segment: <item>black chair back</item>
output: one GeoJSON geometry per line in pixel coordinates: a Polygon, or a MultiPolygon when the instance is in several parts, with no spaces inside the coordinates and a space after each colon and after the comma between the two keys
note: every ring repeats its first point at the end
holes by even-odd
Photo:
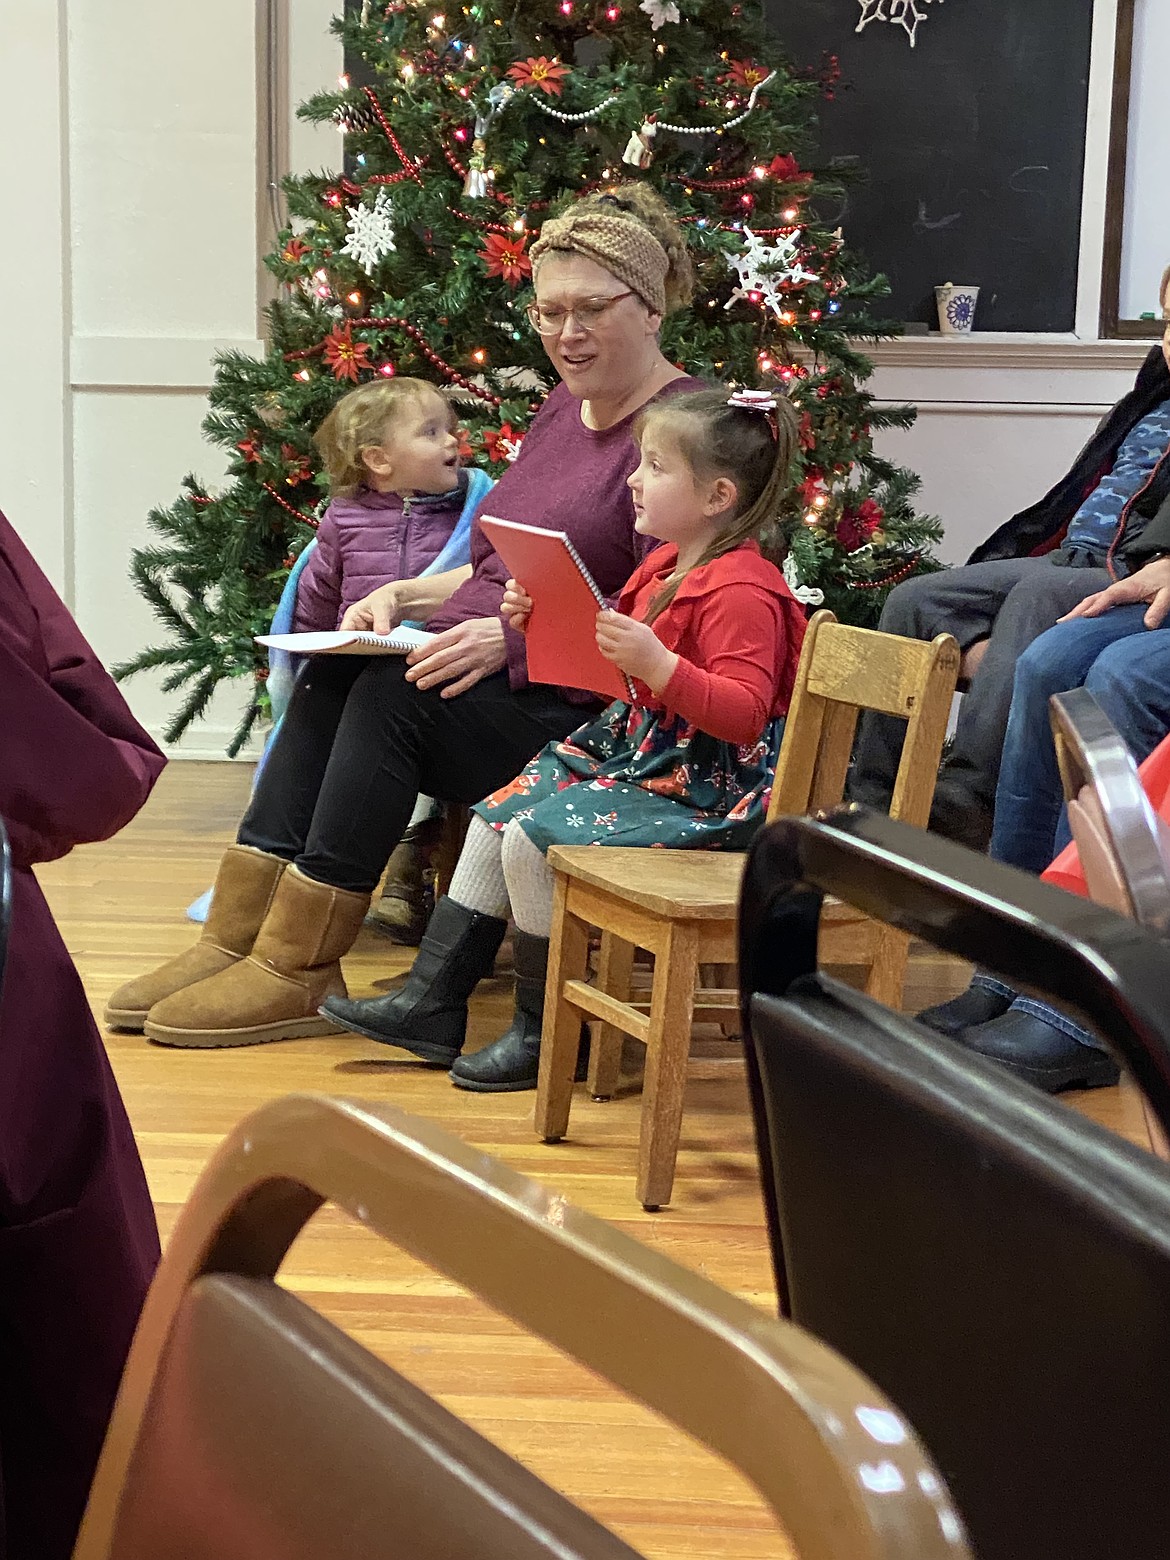
{"type": "Polygon", "coordinates": [[[982,1560],[1105,1560],[1170,1553],[1170,1172],[1147,1154],[935,1033],[814,971],[819,896],[827,891],[1038,991],[1073,1004],[1142,1078],[1164,1120],[1170,1103],[1170,949],[1130,921],[933,837],[855,810],[827,821],[785,820],[762,834],[749,861],[742,910],[742,978],[754,1110],[782,1308],[871,1376],[915,1424],[947,1480],[982,1560]]]}

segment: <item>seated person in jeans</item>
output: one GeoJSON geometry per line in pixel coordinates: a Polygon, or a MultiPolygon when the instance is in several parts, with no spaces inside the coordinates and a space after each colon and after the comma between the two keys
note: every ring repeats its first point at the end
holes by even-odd
{"type": "MultiPolygon", "coordinates": [[[[1091,690],[1138,762],[1146,759],[1170,728],[1170,558],[1166,555],[1084,602],[1031,645],[1018,662],[997,793],[990,853],[994,858],[1039,874],[1069,840],[1054,746],[1048,735],[1049,696],[1081,685],[1091,690]]],[[[1090,1033],[1052,1006],[1017,994],[999,979],[980,971],[962,996],[920,1014],[922,1020],[1048,1091],[1115,1084],[1119,1069],[1090,1033]]],[[[1170,497],[1147,529],[1149,537],[1161,536],[1170,554],[1170,497]]]]}
{"type": "MultiPolygon", "coordinates": [[[[943,631],[954,634],[964,652],[985,639],[988,648],[962,701],[953,747],[941,770],[930,827],[982,850],[987,845],[1017,659],[1034,640],[1085,598],[1134,572],[1161,548],[1149,535],[1149,524],[1170,494],[1170,345],[1150,352],[1130,393],[1110,413],[1068,473],[1042,501],[1010,519],[959,568],[912,578],[891,591],[878,624],[883,631],[928,640],[943,631]]],[[[905,728],[902,721],[869,714],[862,723],[850,796],[869,805],[887,807],[905,728]]],[[[1160,287],[1163,306],[1170,312],[1170,268],[1160,287]]]]}

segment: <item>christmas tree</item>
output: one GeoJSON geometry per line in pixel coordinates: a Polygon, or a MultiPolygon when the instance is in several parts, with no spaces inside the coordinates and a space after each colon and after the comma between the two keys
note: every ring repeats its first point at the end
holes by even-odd
{"type": "Polygon", "coordinates": [[[163,668],[182,701],[167,734],[172,741],[201,714],[222,678],[247,678],[249,694],[233,753],[264,710],[265,659],[252,637],[266,631],[289,566],[311,538],[326,493],[310,438],[340,393],[373,375],[416,374],[443,384],[458,401],[468,457],[498,474],[513,458],[552,372],[524,313],[532,267],[527,254],[544,218],[578,193],[627,178],[646,178],[668,198],[690,238],[699,283],[693,306],[664,324],[662,350],[691,373],[734,385],[782,387],[800,408],[802,469],[772,542],[802,600],[822,601],[846,621],[872,623],[890,586],[932,562],[938,524],[913,512],[914,476],[874,453],[874,431],[912,422],[912,409],[877,407],[864,385],[872,367],[853,342],[888,333],[869,311],[885,287],[816,216],[818,200],[839,191],[815,158],[817,98],[832,89],[833,65],[797,71],[766,34],[758,0],[496,0],[366,3],[335,22],[354,67],[350,77],[300,108],[305,119],[336,122],[346,135],[345,175],[289,178],[285,184],[290,220],[267,264],[279,283],[264,360],[228,353],[219,358],[205,433],[230,453],[231,485],[214,495],[189,475],[178,502],[149,516],[158,542],[134,554],[133,575],[169,636],[118,672],[163,668]]]}

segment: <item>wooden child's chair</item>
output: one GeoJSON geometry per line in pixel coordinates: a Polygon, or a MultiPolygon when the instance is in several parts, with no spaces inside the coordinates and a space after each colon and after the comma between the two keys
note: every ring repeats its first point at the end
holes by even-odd
{"type": "MultiPolygon", "coordinates": [[[[722,1017],[737,1010],[732,991],[695,991],[700,964],[734,965],[737,908],[744,858],[740,853],[555,846],[547,853],[556,883],[535,1124],[538,1135],[550,1143],[566,1135],[582,1016],[601,1020],[592,1049],[588,1086],[595,1099],[611,1096],[618,1081],[622,1034],[647,1045],[636,1195],[648,1211],[670,1201],[680,1130],[693,1015],[722,1017]],[[649,1003],[631,1001],[631,975],[635,947],[654,954],[654,971],[649,1003]],[[601,930],[596,982],[586,980],[591,927],[601,930]]],[[[927,824],[959,663],[958,645],[949,634],[928,643],[839,624],[830,611],[815,614],[806,633],[767,818],[827,809],[842,800],[858,716],[865,709],[903,718],[908,724],[889,814],[918,827],[927,824]]],[[[836,904],[825,910],[821,956],[828,962],[868,965],[866,991],[889,1005],[899,1006],[909,939],[836,904]]]]}

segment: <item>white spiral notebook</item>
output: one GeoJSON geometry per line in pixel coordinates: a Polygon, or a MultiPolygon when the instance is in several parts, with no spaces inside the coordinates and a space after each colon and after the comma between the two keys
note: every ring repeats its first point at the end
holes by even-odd
{"type": "Polygon", "coordinates": [[[355,631],[336,631],[310,632],[256,636],[256,643],[295,654],[404,655],[427,644],[437,636],[427,631],[400,626],[387,635],[355,631]]]}

